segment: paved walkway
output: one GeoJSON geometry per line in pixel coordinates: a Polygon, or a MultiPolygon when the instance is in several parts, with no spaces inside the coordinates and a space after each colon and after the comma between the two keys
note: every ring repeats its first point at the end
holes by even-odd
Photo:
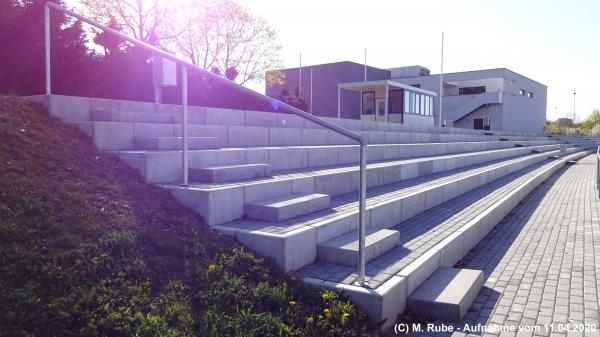
{"type": "MultiPolygon", "coordinates": [[[[599,306],[598,301],[600,294],[600,204],[595,187],[596,161],[594,154],[582,159],[576,164],[558,172],[531,194],[461,261],[465,268],[482,269],[486,275],[486,284],[463,323],[502,326],[528,327],[539,326],[539,331],[497,332],[482,334],[489,336],[600,336],[599,306]],[[595,332],[588,326],[582,324],[596,325],[595,332]]],[[[465,334],[455,332],[452,336],[460,336],[465,334]]],[[[464,328],[463,324],[454,327],[464,328]]]]}

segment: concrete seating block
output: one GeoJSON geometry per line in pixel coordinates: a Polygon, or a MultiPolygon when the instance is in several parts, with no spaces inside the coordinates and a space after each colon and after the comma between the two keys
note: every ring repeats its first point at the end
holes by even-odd
{"type": "Polygon", "coordinates": [[[191,181],[217,183],[253,179],[266,177],[270,175],[270,166],[267,164],[247,164],[243,165],[223,166],[199,168],[189,168],[189,178],[191,181]]]}
{"type": "Polygon", "coordinates": [[[370,216],[370,223],[373,227],[380,228],[387,228],[392,227],[396,225],[402,221],[402,199],[397,199],[384,203],[375,205],[375,207],[370,208],[369,212],[370,216]]]}
{"type": "Polygon", "coordinates": [[[308,167],[308,153],[309,149],[305,148],[277,148],[273,149],[268,149],[268,161],[271,165],[272,171],[287,170],[291,170],[304,168],[308,167]]]}
{"type": "Polygon", "coordinates": [[[387,144],[398,144],[399,142],[399,137],[398,133],[394,132],[385,132],[384,141],[387,144]]]}
{"type": "Polygon", "coordinates": [[[94,142],[97,147],[102,150],[125,150],[133,148],[133,123],[105,122],[89,122],[92,123],[93,137],[94,142]]]}
{"type": "Polygon", "coordinates": [[[302,145],[301,129],[283,128],[268,128],[269,138],[269,146],[298,146],[302,145]]]}
{"type": "Polygon", "coordinates": [[[297,193],[301,193],[310,194],[314,193],[315,188],[314,187],[314,177],[302,177],[304,178],[294,179],[292,182],[292,193],[296,194],[297,193]]]}
{"type": "Polygon", "coordinates": [[[368,138],[367,140],[369,144],[384,144],[385,142],[385,132],[383,131],[368,131],[368,138]]]}
{"type": "Polygon", "coordinates": [[[41,100],[51,116],[57,117],[64,122],[68,123],[85,122],[90,121],[91,101],[89,98],[59,95],[53,95],[47,96],[43,95],[41,100]]]}
{"type": "Polygon", "coordinates": [[[134,137],[170,137],[174,136],[174,124],[166,124],[144,123],[134,123],[134,137]]]}
{"type": "Polygon", "coordinates": [[[254,111],[245,111],[245,126],[269,127],[277,127],[278,124],[277,119],[277,114],[272,112],[254,111]]]}
{"type": "Polygon", "coordinates": [[[379,172],[379,183],[383,185],[398,182],[402,180],[402,165],[395,165],[393,166],[388,166],[382,167],[378,170],[379,172]]]}
{"type": "MultiPolygon", "coordinates": [[[[321,261],[329,262],[348,265],[357,265],[359,256],[358,253],[358,232],[354,231],[338,237],[318,244],[317,251],[317,258],[321,261]]],[[[367,229],[367,234],[365,240],[365,256],[367,262],[383,254],[399,244],[400,234],[398,231],[387,229],[367,229]]]]}
{"type": "Polygon", "coordinates": [[[278,222],[282,221],[329,208],[330,204],[330,196],[322,194],[294,194],[287,196],[265,199],[245,204],[245,212],[246,216],[252,219],[269,221],[270,222],[278,222]]]}
{"type": "Polygon", "coordinates": [[[440,251],[441,263],[441,267],[450,267],[454,266],[457,262],[461,260],[465,253],[463,246],[463,236],[462,232],[454,232],[445,238],[434,247],[440,251]]]}
{"type": "Polygon", "coordinates": [[[404,197],[402,203],[402,222],[424,211],[426,202],[425,201],[425,193],[414,193],[404,197]]]}
{"type": "Polygon", "coordinates": [[[367,149],[367,161],[370,162],[380,161],[384,158],[382,152],[383,148],[380,146],[368,146],[367,149]]]}
{"type": "Polygon", "coordinates": [[[345,164],[350,164],[357,163],[359,162],[360,148],[357,146],[347,146],[345,147],[339,147],[338,150],[338,164],[342,165],[345,164]]]}
{"type": "Polygon", "coordinates": [[[408,296],[407,302],[407,306],[411,312],[422,315],[431,319],[456,322],[460,322],[464,317],[478,295],[484,284],[483,272],[478,270],[450,268],[442,267],[437,270],[433,275],[414,292],[408,296]]]}
{"type": "MultiPolygon", "coordinates": [[[[250,148],[244,150],[244,163],[249,164],[264,163],[268,163],[269,161],[269,151],[268,149],[258,148],[250,148]]],[[[276,169],[272,166],[271,165],[272,171],[276,169]]]]}
{"type": "Polygon", "coordinates": [[[211,125],[234,126],[241,126],[245,125],[245,111],[241,110],[225,109],[208,107],[206,110],[206,124],[211,125]]]}
{"type": "Polygon", "coordinates": [[[327,166],[333,166],[338,164],[338,147],[322,147],[316,148],[308,148],[308,167],[327,166]]]}
{"type": "Polygon", "coordinates": [[[344,214],[340,216],[324,220],[312,225],[317,231],[317,243],[323,242],[355,230],[357,228],[352,228],[352,217],[344,214]]]}
{"type": "Polygon", "coordinates": [[[303,119],[300,117],[293,114],[282,113],[278,113],[276,114],[277,120],[277,127],[284,128],[295,128],[302,129],[303,123],[303,119]]]}
{"type": "Polygon", "coordinates": [[[301,138],[302,145],[310,146],[313,145],[328,145],[328,135],[329,131],[321,129],[301,129],[301,134],[302,140],[301,138]]]}
{"type": "MultiPolygon", "coordinates": [[[[161,151],[178,150],[182,150],[182,137],[136,137],[134,140],[134,146],[136,149],[161,151]]],[[[219,147],[219,140],[214,137],[188,137],[188,149],[192,150],[215,149],[219,147]]]]}
{"type": "Polygon", "coordinates": [[[292,195],[293,187],[293,182],[290,180],[279,180],[277,181],[251,184],[244,186],[244,199],[245,203],[248,203],[260,200],[271,198],[286,196],[292,195]]]}
{"type": "MultiPolygon", "coordinates": [[[[188,125],[188,136],[193,137],[217,137],[220,141],[220,147],[224,148],[228,146],[228,131],[226,126],[214,125],[188,125]]],[[[174,136],[181,137],[182,135],[182,129],[181,125],[174,125],[173,128],[174,136]]]]}
{"type": "Polygon", "coordinates": [[[347,137],[346,136],[330,130],[326,130],[327,132],[327,145],[347,145],[356,144],[356,141],[353,140],[347,137]]]}
{"type": "Polygon", "coordinates": [[[228,129],[228,147],[251,147],[268,146],[269,142],[269,136],[267,128],[257,127],[251,127],[229,126],[228,129]]]}
{"type": "Polygon", "coordinates": [[[431,249],[424,253],[396,274],[407,279],[407,294],[410,294],[414,291],[431,275],[440,267],[441,259],[441,255],[439,251],[435,249],[431,249]]]}
{"type": "Polygon", "coordinates": [[[240,231],[236,232],[236,236],[237,240],[257,253],[261,256],[273,258],[277,266],[285,272],[291,272],[313,262],[316,258],[316,229],[309,227],[305,227],[283,236],[275,235],[267,233],[254,233],[251,231],[240,231]]]}
{"type": "Polygon", "coordinates": [[[332,196],[338,195],[355,191],[357,190],[359,181],[359,174],[358,170],[353,172],[343,172],[334,174],[330,174],[315,176],[315,193],[319,193],[328,194],[332,196]]]}

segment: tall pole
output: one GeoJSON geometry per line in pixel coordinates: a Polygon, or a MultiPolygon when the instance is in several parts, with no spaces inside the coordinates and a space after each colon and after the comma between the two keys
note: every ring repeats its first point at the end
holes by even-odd
{"type": "Polygon", "coordinates": [[[182,105],[182,155],[183,177],[183,184],[188,186],[188,126],[187,128],[188,120],[188,85],[187,80],[188,74],[186,65],[182,65],[181,68],[182,105]]]}
{"type": "Polygon", "coordinates": [[[365,48],[364,55],[364,82],[367,82],[367,48],[365,48]]]}
{"type": "Polygon", "coordinates": [[[573,122],[575,125],[576,121],[576,92],[573,92],[573,122]]]}
{"type": "Polygon", "coordinates": [[[439,101],[438,122],[438,126],[442,126],[442,121],[443,91],[443,70],[444,48],[444,32],[442,31],[441,53],[441,63],[440,72],[439,93],[439,97],[438,101],[439,101]]]}
{"type": "Polygon", "coordinates": [[[45,41],[45,77],[46,95],[51,95],[51,63],[50,56],[51,52],[50,39],[50,8],[47,6],[45,6],[44,9],[45,27],[44,25],[45,41]]]}
{"type": "Polygon", "coordinates": [[[313,113],[313,69],[311,66],[310,71],[310,110],[309,110],[312,115],[313,113]]]}
{"type": "Polygon", "coordinates": [[[299,59],[299,94],[301,94],[302,90],[302,55],[300,52],[299,59]]]}

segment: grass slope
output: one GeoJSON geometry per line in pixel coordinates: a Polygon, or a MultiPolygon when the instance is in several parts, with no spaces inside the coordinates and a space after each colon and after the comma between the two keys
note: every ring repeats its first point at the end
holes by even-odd
{"type": "Polygon", "coordinates": [[[113,156],[96,150],[90,140],[73,126],[64,124],[48,116],[42,109],[19,98],[0,96],[0,309],[0,336],[344,336],[374,336],[376,329],[358,309],[337,294],[308,288],[298,281],[276,272],[267,261],[262,260],[232,241],[211,232],[198,216],[176,203],[166,191],[146,184],[130,169],[113,156]]]}

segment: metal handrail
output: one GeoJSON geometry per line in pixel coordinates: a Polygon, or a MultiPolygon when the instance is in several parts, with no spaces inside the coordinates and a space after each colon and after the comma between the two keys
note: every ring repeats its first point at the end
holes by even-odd
{"type": "Polygon", "coordinates": [[[596,187],[598,191],[598,195],[600,198],[600,144],[597,148],[597,153],[596,151],[597,159],[597,168],[596,183],[596,187]]]}
{"type": "Polygon", "coordinates": [[[188,114],[188,92],[187,78],[188,68],[199,72],[208,77],[260,100],[271,104],[275,104],[298,116],[358,142],[360,146],[359,218],[359,251],[358,284],[362,286],[367,285],[365,281],[365,262],[366,210],[366,141],[362,136],[346,129],[317,117],[276,99],[263,95],[181,59],[174,55],[146,43],[130,37],[122,33],[91,20],[52,2],[46,2],[44,15],[45,21],[45,67],[46,95],[51,96],[50,27],[50,9],[54,9],[68,15],[78,19],[90,25],[121,38],[126,41],[150,51],[157,55],[161,56],[181,65],[182,95],[182,152],[183,174],[183,184],[188,186],[188,134],[187,130],[188,114]]]}

